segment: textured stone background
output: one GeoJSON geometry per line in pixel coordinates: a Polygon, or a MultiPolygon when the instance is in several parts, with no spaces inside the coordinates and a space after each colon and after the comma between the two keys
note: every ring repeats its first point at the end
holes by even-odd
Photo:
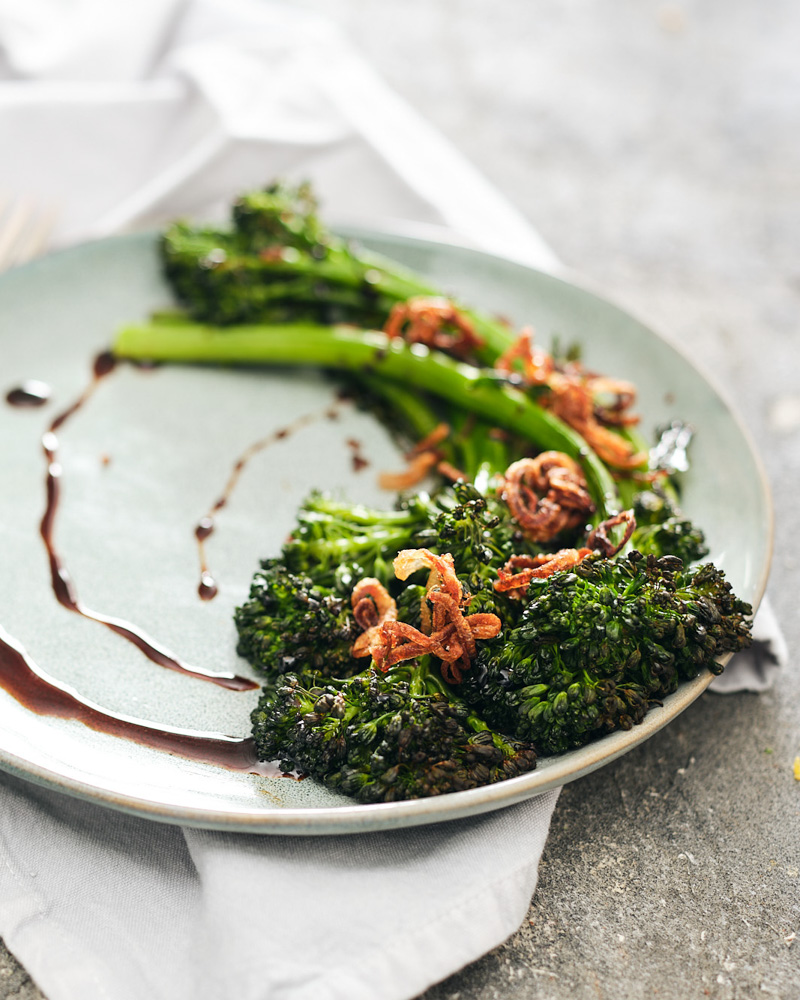
{"type": "MultiPolygon", "coordinates": [[[[776,509],[776,548],[770,593],[793,651],[797,646],[798,549],[794,521],[800,476],[800,6],[792,0],[686,0],[682,3],[608,0],[305,0],[307,4],[338,18],[393,86],[437,125],[522,210],[569,266],[589,277],[604,293],[687,347],[734,402],[757,442],[772,482],[776,509]]],[[[673,724],[627,757],[564,789],[557,807],[536,893],[523,928],[500,948],[426,993],[425,1000],[566,1000],[570,998],[794,998],[800,991],[800,788],[791,766],[800,749],[800,679],[792,666],[768,695],[705,696],[673,724]]],[[[0,951],[0,998],[40,1000],[41,995],[9,953],[0,951]]]]}

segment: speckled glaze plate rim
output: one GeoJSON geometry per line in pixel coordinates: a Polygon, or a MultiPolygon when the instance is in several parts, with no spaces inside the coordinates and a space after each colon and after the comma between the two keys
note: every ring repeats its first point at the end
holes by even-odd
{"type": "MultiPolygon", "coordinates": [[[[536,771],[492,785],[432,798],[391,803],[259,810],[196,808],[154,801],[120,791],[111,791],[41,766],[0,749],[0,769],[24,779],[128,814],[167,823],[232,832],[283,835],[328,835],[362,833],[455,820],[507,807],[585,776],[639,746],[690,706],[707,688],[713,677],[706,671],[665,699],[663,706],[652,708],[641,724],[628,731],[618,731],[558,757],[542,758],[536,771]]],[[[677,344],[642,322],[649,336],[663,342],[697,372],[723,406],[726,414],[747,446],[748,457],[757,472],[765,516],[764,561],[759,570],[752,602],[756,610],[766,589],[772,552],[774,525],[770,492],[763,466],[748,431],[718,387],[677,344]]],[[[342,227],[348,236],[367,239],[372,235],[442,251],[463,252],[492,261],[520,266],[519,262],[489,254],[445,237],[432,226],[404,226],[385,230],[342,227]]],[[[619,309],[587,281],[563,269],[556,274],[540,272],[548,278],[619,309]]],[[[117,241],[141,238],[140,233],[103,240],[111,247],[117,241]]],[[[80,246],[58,251],[58,255],[80,252],[80,246]]],[[[37,261],[25,267],[37,268],[37,261]]],[[[618,310],[630,316],[631,310],[618,310]]]]}

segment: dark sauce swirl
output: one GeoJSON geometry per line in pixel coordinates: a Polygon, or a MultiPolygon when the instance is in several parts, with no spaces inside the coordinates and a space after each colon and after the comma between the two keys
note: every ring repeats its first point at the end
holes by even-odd
{"type": "Polygon", "coordinates": [[[259,685],[254,681],[234,674],[210,671],[203,668],[187,664],[133,623],[91,610],[80,601],[75,585],[55,545],[54,528],[59,504],[62,469],[58,460],[58,439],[55,432],[91,398],[100,381],[114,370],[116,361],[111,353],[105,351],[94,360],[92,380],[77,399],[54,418],[42,439],[42,446],[47,463],[45,511],[40,524],[40,532],[48,555],[53,593],[61,605],[73,612],[104,625],[137,647],[149,660],[163,667],[207,681],[235,691],[255,690],[259,685]]]}
{"type": "Polygon", "coordinates": [[[8,391],[5,398],[8,404],[15,407],[36,408],[44,405],[50,400],[51,390],[47,384],[39,380],[27,380],[20,385],[8,391]]]}
{"type": "Polygon", "coordinates": [[[202,734],[158,727],[106,711],[79,696],[75,692],[44,675],[16,641],[0,627],[0,686],[18,702],[37,715],[73,719],[96,731],[132,741],[138,744],[195,761],[214,765],[231,770],[252,773],[267,777],[296,777],[280,770],[276,764],[258,761],[253,739],[228,737],[221,734],[202,734]]]}
{"type": "MultiPolygon", "coordinates": [[[[279,428],[248,446],[234,462],[228,479],[221,493],[194,527],[194,533],[197,543],[200,571],[200,582],[197,589],[199,597],[205,601],[213,599],[218,593],[218,585],[208,566],[205,542],[215,531],[215,514],[227,506],[243,472],[252,458],[265,449],[287,438],[324,417],[331,420],[338,419],[341,400],[321,412],[305,414],[286,426],[279,428]]],[[[357,459],[354,455],[354,467],[357,459]]]]}

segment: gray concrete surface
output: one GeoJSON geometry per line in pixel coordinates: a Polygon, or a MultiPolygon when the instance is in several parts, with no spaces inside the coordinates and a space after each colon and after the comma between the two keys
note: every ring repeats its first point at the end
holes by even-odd
{"type": "MultiPolygon", "coordinates": [[[[792,650],[798,649],[796,503],[800,480],[800,6],[790,0],[688,0],[682,3],[609,0],[305,0],[339,19],[394,87],[437,124],[527,215],[565,261],[618,301],[690,349],[734,401],[764,456],[775,493],[777,541],[770,592],[792,650]]],[[[613,998],[794,998],[800,996],[800,787],[791,766],[800,749],[800,680],[794,664],[768,695],[705,696],[668,728],[630,755],[564,790],[555,813],[537,890],[524,926],[505,945],[426,993],[425,1000],[613,998]]],[[[8,953],[0,951],[0,998],[39,1000],[41,995],[8,953]]]]}

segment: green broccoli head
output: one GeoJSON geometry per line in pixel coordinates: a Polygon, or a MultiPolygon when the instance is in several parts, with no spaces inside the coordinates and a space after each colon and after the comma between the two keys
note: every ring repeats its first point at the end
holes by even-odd
{"type": "MultiPolygon", "coordinates": [[[[488,683],[485,674],[478,679],[480,684],[504,695],[501,702],[486,712],[487,718],[501,716],[537,748],[539,753],[548,755],[562,753],[581,745],[600,735],[618,729],[627,730],[640,723],[656,699],[648,695],[641,685],[631,682],[593,676],[586,670],[569,671],[563,666],[553,671],[548,681],[516,688],[507,671],[494,682],[488,683]]],[[[486,665],[480,664],[479,671],[486,671],[486,665]]]]}
{"type": "Polygon", "coordinates": [[[517,628],[510,630],[503,644],[484,645],[474,668],[462,686],[465,699],[480,706],[489,723],[534,743],[541,752],[553,753],[584,744],[595,735],[641,722],[648,706],[675,690],[680,680],[694,678],[703,667],[719,673],[718,657],[748,646],[750,606],[736,598],[722,572],[710,563],[693,572],[684,571],[679,559],[669,556],[658,559],[635,552],[620,561],[589,557],[569,571],[531,582],[528,603],[517,628]]]}
{"type": "Polygon", "coordinates": [[[454,484],[449,491],[444,491],[438,500],[442,512],[436,516],[432,526],[437,533],[439,546],[453,555],[455,561],[463,568],[463,572],[471,572],[492,562],[496,556],[497,546],[493,534],[500,526],[503,520],[484,495],[479,492],[473,484],[461,481],[454,484]]]}
{"type": "Polygon", "coordinates": [[[162,237],[161,252],[166,276],[184,309],[196,320],[221,325],[236,323],[286,323],[300,320],[323,323],[351,322],[366,326],[382,326],[397,296],[375,284],[375,268],[324,228],[316,215],[316,202],[308,185],[291,186],[279,183],[241,196],[234,205],[231,229],[196,227],[182,221],[169,226],[162,237]]]}
{"type": "Polygon", "coordinates": [[[162,237],[160,247],[165,274],[181,304],[186,307],[193,318],[221,324],[236,322],[243,312],[236,296],[244,280],[239,267],[232,267],[230,262],[238,260],[240,251],[232,234],[207,227],[196,227],[179,220],[168,227],[162,237]]]}
{"type": "Polygon", "coordinates": [[[297,673],[315,672],[324,675],[347,676],[360,667],[350,654],[351,647],[360,630],[353,619],[348,601],[327,588],[316,585],[307,577],[293,574],[279,560],[266,560],[253,578],[248,601],[235,610],[234,620],[239,634],[237,652],[271,679],[289,671],[297,673]]]}
{"type": "Polygon", "coordinates": [[[293,573],[310,577],[315,583],[349,596],[354,584],[363,577],[376,577],[386,586],[393,578],[392,560],[399,550],[411,546],[416,533],[426,522],[428,505],[425,497],[413,497],[397,511],[385,511],[340,501],[320,492],[313,492],[299,510],[297,523],[291,537],[283,549],[282,559],[293,573]]]}
{"type": "Polygon", "coordinates": [[[664,556],[677,556],[686,565],[703,559],[709,552],[703,532],[681,514],[679,510],[666,494],[654,488],[634,495],[633,508],[637,526],[631,538],[631,546],[645,555],[664,556]]]}
{"type": "Polygon", "coordinates": [[[317,216],[318,203],[309,184],[304,183],[294,186],[277,181],[264,189],[243,194],[234,204],[232,213],[233,225],[242,245],[252,252],[260,252],[270,247],[289,247],[309,252],[319,259],[325,256],[326,246],[332,238],[317,216]]]}
{"type": "Polygon", "coordinates": [[[540,550],[526,541],[505,505],[490,491],[483,493],[472,483],[460,481],[440,491],[431,501],[427,526],[416,535],[415,543],[439,554],[451,553],[458,573],[463,578],[471,591],[478,591],[484,583],[493,582],[497,577],[497,570],[505,564],[511,554],[534,554],[540,550]]]}
{"type": "Polygon", "coordinates": [[[324,681],[309,674],[302,678],[295,674],[287,674],[275,690],[265,686],[258,704],[251,714],[252,732],[259,760],[280,760],[285,770],[298,769],[315,776],[322,777],[331,770],[338,768],[345,758],[347,749],[341,719],[344,713],[344,703],[342,699],[333,704],[338,688],[332,683],[327,687],[320,686],[324,681]]]}
{"type": "Polygon", "coordinates": [[[516,527],[509,517],[506,508],[493,496],[483,494],[472,484],[464,481],[455,483],[449,490],[444,490],[436,500],[441,511],[433,521],[432,527],[437,536],[437,546],[441,552],[450,552],[461,573],[466,576],[487,576],[487,569],[506,561],[505,552],[509,550],[516,535],[516,527]]]}
{"type": "Polygon", "coordinates": [[[253,714],[253,736],[262,759],[280,759],[284,767],[302,770],[362,802],[380,802],[416,798],[472,788],[523,773],[535,767],[535,754],[531,746],[490,732],[456,697],[448,697],[439,690],[413,691],[420,686],[414,669],[407,666],[384,674],[372,670],[346,680],[308,689],[301,686],[297,678],[289,677],[275,695],[265,694],[253,714]]]}

